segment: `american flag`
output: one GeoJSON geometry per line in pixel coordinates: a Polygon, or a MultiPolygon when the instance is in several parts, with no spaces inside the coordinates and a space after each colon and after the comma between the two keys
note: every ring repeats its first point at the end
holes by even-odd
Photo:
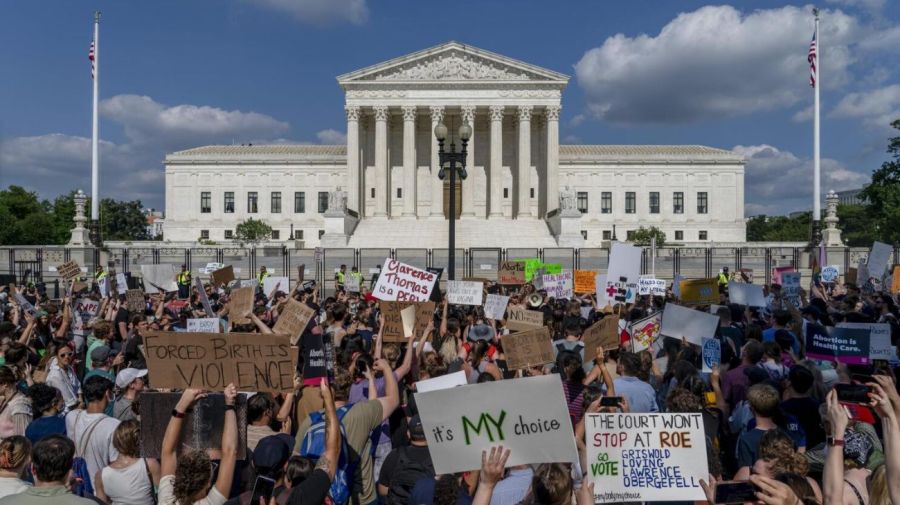
{"type": "Polygon", "coordinates": [[[91,62],[91,75],[92,79],[94,78],[95,70],[94,63],[95,55],[95,51],[94,53],[95,45],[93,40],[90,45],[89,54],[89,59],[91,62]]]}
{"type": "Polygon", "coordinates": [[[816,33],[814,32],[809,48],[808,57],[808,61],[810,65],[810,86],[815,88],[816,84],[817,76],[817,50],[816,33]]]}

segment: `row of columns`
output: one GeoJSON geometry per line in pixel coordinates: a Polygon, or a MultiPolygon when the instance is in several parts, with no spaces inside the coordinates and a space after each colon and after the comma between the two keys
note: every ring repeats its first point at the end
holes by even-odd
{"type": "MultiPolygon", "coordinates": [[[[531,212],[530,198],[531,178],[531,131],[532,105],[520,105],[516,107],[518,123],[518,152],[514,192],[518,208],[517,217],[536,217],[531,212]]],[[[418,107],[413,105],[400,106],[403,120],[403,139],[402,176],[403,198],[402,217],[416,217],[416,172],[415,135],[418,107]]],[[[375,197],[373,217],[388,217],[388,148],[387,123],[389,119],[389,106],[376,104],[372,109],[375,122],[375,197]]],[[[489,107],[490,127],[490,153],[489,204],[488,217],[502,218],[502,192],[503,128],[502,123],[506,106],[494,105],[489,107]]],[[[364,196],[361,192],[361,175],[359,132],[360,106],[348,104],[345,108],[347,116],[348,203],[351,210],[360,211],[363,207],[364,196]]],[[[547,168],[547,213],[558,207],[559,104],[545,107],[547,142],[546,164],[547,168]]],[[[443,182],[436,176],[439,169],[438,146],[436,138],[431,134],[432,198],[430,217],[443,217],[443,182]]],[[[473,133],[468,145],[467,167],[474,167],[475,153],[475,135],[474,126],[476,110],[475,106],[465,105],[461,107],[462,120],[473,126],[473,133]]],[[[474,217],[474,177],[469,177],[462,182],[462,217],[474,217]]],[[[445,106],[430,106],[431,130],[444,119],[445,106]]]]}

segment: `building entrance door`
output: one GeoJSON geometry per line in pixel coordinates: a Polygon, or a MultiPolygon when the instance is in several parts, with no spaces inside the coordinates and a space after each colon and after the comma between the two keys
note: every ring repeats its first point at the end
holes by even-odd
{"type": "MultiPolygon", "coordinates": [[[[449,175],[443,182],[443,197],[444,213],[445,219],[449,219],[450,213],[449,207],[450,189],[449,175]]],[[[462,181],[457,178],[455,192],[456,219],[458,219],[461,214],[462,200],[462,181]]]]}

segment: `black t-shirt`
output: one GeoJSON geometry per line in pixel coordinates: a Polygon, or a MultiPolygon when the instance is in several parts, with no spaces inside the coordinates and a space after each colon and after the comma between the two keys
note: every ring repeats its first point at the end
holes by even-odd
{"type": "Polygon", "coordinates": [[[417,463],[427,468],[433,469],[433,465],[429,450],[427,446],[411,446],[401,447],[390,452],[385,459],[382,465],[378,479],[378,484],[388,487],[390,487],[392,477],[398,473],[402,468],[399,468],[401,452],[405,453],[405,457],[413,464],[417,463]]]}
{"type": "Polygon", "coordinates": [[[289,497],[287,501],[287,505],[321,505],[325,500],[330,488],[331,480],[326,472],[320,469],[315,469],[300,485],[292,489],[289,497]]]}
{"type": "Polygon", "coordinates": [[[127,334],[122,334],[119,329],[119,322],[125,323],[127,329],[129,322],[129,313],[128,309],[124,307],[120,307],[117,312],[114,321],[116,334],[119,335],[119,339],[123,341],[127,338],[127,334]]]}
{"type": "Polygon", "coordinates": [[[806,447],[811,448],[825,441],[825,433],[820,423],[819,410],[819,402],[810,397],[788,399],[780,404],[785,413],[792,415],[797,418],[806,435],[806,447]]]}

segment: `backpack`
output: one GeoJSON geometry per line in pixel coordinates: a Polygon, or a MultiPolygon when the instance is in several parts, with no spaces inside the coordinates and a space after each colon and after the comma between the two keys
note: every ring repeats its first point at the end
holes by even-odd
{"type": "MultiPolygon", "coordinates": [[[[73,482],[72,489],[72,493],[81,497],[88,497],[94,494],[90,472],[88,470],[86,462],[83,456],[88,447],[91,435],[96,427],[105,419],[101,417],[90,425],[85,432],[85,436],[80,441],[76,448],[77,450],[72,465],[72,478],[73,482]]],[[[77,425],[82,414],[80,413],[75,425],[77,425]]]]}
{"type": "Polygon", "coordinates": [[[411,458],[408,452],[409,447],[402,447],[398,449],[398,460],[396,465],[394,474],[391,476],[389,489],[385,503],[388,505],[404,505],[408,503],[412,489],[419,480],[427,478],[434,478],[435,474],[434,469],[429,457],[428,464],[424,464],[411,458]]]}
{"type": "MultiPolygon", "coordinates": [[[[349,500],[354,482],[355,472],[359,463],[359,458],[353,461],[351,455],[345,428],[342,421],[347,412],[351,409],[352,405],[345,405],[336,410],[342,436],[340,453],[336,467],[335,475],[330,487],[329,496],[336,505],[346,504],[349,500]]],[[[310,426],[303,438],[299,451],[300,455],[306,457],[317,460],[324,454],[326,445],[325,412],[318,411],[309,414],[310,426]]]]}

